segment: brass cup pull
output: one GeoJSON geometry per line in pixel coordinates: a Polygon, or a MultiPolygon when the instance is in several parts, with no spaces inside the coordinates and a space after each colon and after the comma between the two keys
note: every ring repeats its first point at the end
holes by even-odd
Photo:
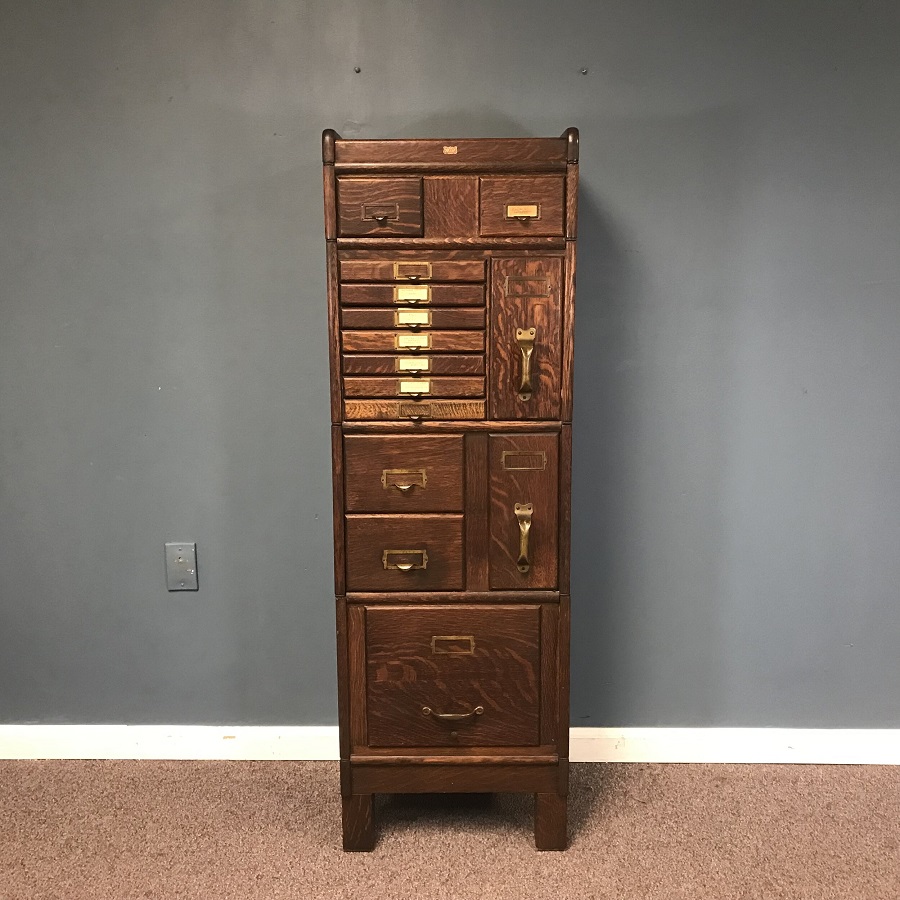
{"type": "Polygon", "coordinates": [[[483,715],[484,711],[484,707],[479,705],[467,713],[439,713],[434,711],[429,707],[423,707],[422,710],[423,715],[428,716],[444,721],[458,722],[474,718],[474,717],[483,715]]]}
{"type": "Polygon", "coordinates": [[[521,379],[518,392],[518,399],[526,401],[532,397],[531,373],[531,364],[536,334],[536,328],[532,327],[528,329],[516,328],[516,341],[521,354],[522,363],[521,368],[521,379]]]}
{"type": "Polygon", "coordinates": [[[526,573],[530,570],[529,547],[529,542],[533,511],[533,503],[516,503],[514,508],[519,528],[519,552],[517,562],[517,568],[522,573],[526,573]]]}
{"type": "Polygon", "coordinates": [[[398,490],[405,493],[413,488],[415,486],[412,484],[400,484],[394,483],[396,484],[391,485],[398,490]]]}
{"type": "Polygon", "coordinates": [[[384,224],[388,219],[388,214],[382,214],[380,215],[373,215],[372,218],[380,224],[384,224]]]}
{"type": "Polygon", "coordinates": [[[392,549],[383,551],[382,560],[384,570],[398,570],[404,572],[427,569],[428,555],[425,549],[392,549]],[[420,562],[416,563],[411,557],[420,556],[420,562]]]}

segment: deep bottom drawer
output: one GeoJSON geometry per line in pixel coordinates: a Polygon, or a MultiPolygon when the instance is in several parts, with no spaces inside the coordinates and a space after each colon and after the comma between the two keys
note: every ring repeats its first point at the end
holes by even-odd
{"type": "Polygon", "coordinates": [[[347,515],[346,520],[346,552],[347,588],[352,591],[393,591],[462,590],[464,585],[463,550],[463,515],[347,515]]]}
{"type": "Polygon", "coordinates": [[[366,609],[367,722],[368,744],[373,747],[434,746],[516,746],[539,744],[540,653],[540,609],[536,606],[485,606],[422,607],[418,606],[370,607],[366,609]]]}

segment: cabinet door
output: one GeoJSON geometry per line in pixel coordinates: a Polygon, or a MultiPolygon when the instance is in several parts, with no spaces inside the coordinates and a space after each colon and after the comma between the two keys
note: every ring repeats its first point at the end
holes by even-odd
{"type": "Polygon", "coordinates": [[[558,419],[560,414],[561,330],[561,297],[563,260],[558,257],[518,257],[514,258],[495,258],[492,263],[491,360],[490,417],[502,420],[529,419],[558,419]]]}
{"type": "Polygon", "coordinates": [[[490,475],[490,520],[489,583],[491,589],[513,590],[524,589],[554,589],[557,584],[558,510],[558,434],[533,434],[491,435],[489,439],[490,475]]]}

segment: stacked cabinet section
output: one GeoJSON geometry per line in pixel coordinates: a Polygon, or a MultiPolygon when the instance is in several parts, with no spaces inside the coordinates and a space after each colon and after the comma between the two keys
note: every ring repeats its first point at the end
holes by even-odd
{"type": "Polygon", "coordinates": [[[375,840],[371,795],[382,792],[528,791],[536,797],[535,836],[539,849],[565,847],[568,752],[568,550],[569,546],[571,370],[578,134],[571,128],[561,138],[445,141],[345,141],[326,131],[323,142],[331,364],[336,589],[344,848],[370,850],[375,840]]]}

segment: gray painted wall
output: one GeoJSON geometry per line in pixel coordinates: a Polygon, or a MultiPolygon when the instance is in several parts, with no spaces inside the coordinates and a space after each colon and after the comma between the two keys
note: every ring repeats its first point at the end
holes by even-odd
{"type": "Polygon", "coordinates": [[[332,126],[348,137],[556,135],[570,124],[582,129],[582,163],[574,512],[573,723],[597,725],[900,726],[900,110],[897,3],[659,0],[581,3],[372,0],[20,3],[7,0],[0,9],[2,162],[0,244],[0,721],[326,723],[335,721],[325,300],[319,134],[332,126]],[[165,540],[198,541],[201,591],[167,594],[162,564],[165,540]]]}

